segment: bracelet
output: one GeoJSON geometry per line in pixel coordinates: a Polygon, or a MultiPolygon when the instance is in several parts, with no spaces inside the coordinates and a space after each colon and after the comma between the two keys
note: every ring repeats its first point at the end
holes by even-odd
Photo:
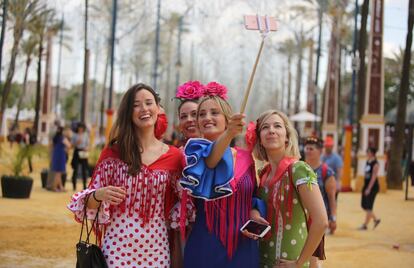
{"type": "Polygon", "coordinates": [[[329,221],[336,222],[336,216],[331,215],[329,218],[329,221]]]}
{"type": "Polygon", "coordinates": [[[102,200],[98,200],[95,195],[96,191],[94,191],[92,195],[95,200],[100,203],[101,201],[102,203],[102,200]]]}

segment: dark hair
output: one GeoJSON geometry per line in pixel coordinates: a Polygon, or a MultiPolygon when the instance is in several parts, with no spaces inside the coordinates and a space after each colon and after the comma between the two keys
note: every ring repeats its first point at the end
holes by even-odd
{"type": "Polygon", "coordinates": [[[183,105],[188,102],[192,102],[196,104],[200,103],[198,101],[198,99],[185,99],[181,101],[178,107],[178,111],[177,109],[178,115],[180,115],[180,110],[183,105]]]}
{"type": "Polygon", "coordinates": [[[307,145],[315,145],[318,149],[322,149],[323,147],[323,140],[318,137],[312,136],[310,136],[305,139],[304,143],[305,147],[307,145]]]}
{"type": "Polygon", "coordinates": [[[57,130],[53,138],[53,144],[56,144],[61,136],[63,136],[63,128],[62,126],[58,126],[57,129],[57,130]]]}
{"type": "Polygon", "coordinates": [[[119,148],[120,159],[128,165],[128,171],[131,175],[135,175],[140,171],[142,163],[141,157],[142,147],[139,138],[136,134],[135,127],[132,118],[136,93],[141,90],[148,90],[154,97],[156,104],[159,105],[159,98],[155,91],[150,86],[140,83],[130,87],[123,96],[118,109],[117,118],[111,130],[109,138],[109,145],[112,146],[116,143],[119,148]]]}
{"type": "Polygon", "coordinates": [[[370,152],[375,156],[377,151],[377,148],[373,147],[368,147],[367,151],[370,152]]]}
{"type": "MultiPolygon", "coordinates": [[[[76,133],[78,133],[79,129],[82,128],[83,128],[84,132],[85,131],[87,130],[86,125],[84,122],[79,122],[76,127],[76,133]]],[[[57,126],[60,127],[60,125],[57,126]]]]}

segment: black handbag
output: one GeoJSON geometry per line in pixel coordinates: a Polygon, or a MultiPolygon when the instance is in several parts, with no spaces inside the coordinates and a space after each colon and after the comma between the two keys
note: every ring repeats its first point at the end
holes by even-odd
{"type": "Polygon", "coordinates": [[[76,268],[106,268],[108,267],[104,256],[100,248],[97,244],[97,238],[95,234],[95,244],[88,242],[93,229],[94,224],[98,225],[98,217],[99,211],[101,204],[99,206],[95,218],[92,223],[90,230],[88,226],[87,213],[87,208],[86,210],[88,200],[90,195],[89,194],[86,198],[84,209],[84,216],[83,218],[79,241],[76,245],[76,255],[77,257],[76,268]],[[86,233],[87,235],[86,240],[82,241],[82,237],[84,226],[86,224],[86,233]]]}

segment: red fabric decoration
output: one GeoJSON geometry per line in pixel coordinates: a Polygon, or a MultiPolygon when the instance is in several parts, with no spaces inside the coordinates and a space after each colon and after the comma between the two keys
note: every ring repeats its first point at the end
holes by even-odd
{"type": "Polygon", "coordinates": [[[252,152],[257,139],[256,130],[256,124],[253,122],[249,122],[249,124],[248,124],[245,136],[245,139],[247,147],[252,152]]]}
{"type": "Polygon", "coordinates": [[[160,114],[158,114],[158,116],[157,120],[155,124],[154,130],[154,134],[157,139],[161,139],[163,134],[166,132],[168,125],[168,120],[166,116],[166,114],[162,113],[160,114]]]}

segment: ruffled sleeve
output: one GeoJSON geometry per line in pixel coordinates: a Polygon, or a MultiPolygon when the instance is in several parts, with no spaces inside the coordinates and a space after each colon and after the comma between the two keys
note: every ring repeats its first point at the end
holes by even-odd
{"type": "Polygon", "coordinates": [[[296,188],[301,185],[305,184],[311,189],[313,185],[317,185],[317,177],[315,173],[311,167],[303,161],[299,161],[295,163],[294,164],[292,168],[293,178],[293,183],[296,188]]]}
{"type": "Polygon", "coordinates": [[[230,183],[234,176],[233,172],[233,156],[230,148],[226,149],[221,160],[218,163],[215,168],[208,168],[205,162],[205,160],[210,154],[213,149],[214,143],[205,139],[190,139],[187,143],[184,149],[185,158],[186,162],[186,166],[183,170],[183,177],[180,181],[180,185],[184,188],[188,190],[190,195],[196,198],[201,198],[207,200],[213,200],[225,197],[232,194],[233,190],[230,183]]]}
{"type": "MultiPolygon", "coordinates": [[[[88,188],[80,192],[76,193],[72,196],[71,201],[67,206],[74,214],[76,222],[82,222],[84,215],[84,209],[85,205],[86,197],[91,194],[98,189],[109,185],[108,183],[112,177],[113,170],[114,170],[112,161],[105,160],[98,164],[95,170],[93,175],[92,180],[88,188]]],[[[110,217],[110,205],[107,201],[103,201],[100,208],[100,211],[98,220],[99,224],[108,224],[110,217]]],[[[88,219],[92,220],[96,217],[97,209],[93,209],[87,208],[87,215],[88,219]]]]}

